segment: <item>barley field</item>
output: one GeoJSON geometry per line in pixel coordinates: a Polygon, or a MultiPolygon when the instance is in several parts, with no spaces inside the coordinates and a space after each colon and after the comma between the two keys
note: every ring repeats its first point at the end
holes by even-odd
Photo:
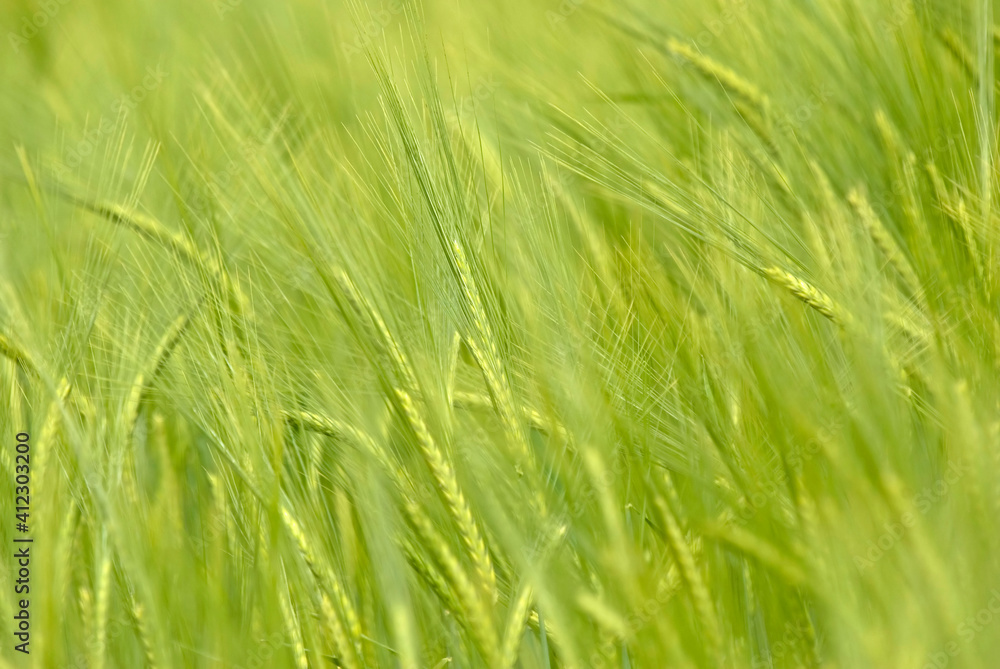
{"type": "Polygon", "coordinates": [[[368,0],[6,0],[0,4],[0,583],[0,668],[465,669],[993,669],[1000,658],[1000,222],[995,59],[1000,36],[993,0],[368,0]]]}

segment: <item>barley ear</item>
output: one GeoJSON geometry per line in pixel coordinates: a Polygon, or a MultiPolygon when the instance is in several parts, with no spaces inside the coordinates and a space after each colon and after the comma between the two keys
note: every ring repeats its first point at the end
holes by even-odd
{"type": "Polygon", "coordinates": [[[479,585],[489,602],[495,602],[497,598],[496,579],[490,555],[480,530],[462,490],[459,485],[456,473],[450,463],[435,443],[430,431],[420,415],[411,397],[405,392],[397,391],[398,398],[422,446],[422,450],[441,493],[459,529],[459,533],[475,567],[479,585]]]}
{"type": "Polygon", "coordinates": [[[975,59],[961,39],[954,31],[949,28],[938,31],[938,35],[947,50],[952,56],[968,77],[974,81],[978,81],[978,74],[976,66],[975,59]]]}
{"type": "Polygon", "coordinates": [[[502,644],[502,665],[504,669],[511,669],[517,661],[518,653],[526,624],[527,617],[532,603],[532,588],[528,583],[524,583],[520,588],[516,599],[511,602],[507,623],[502,644]]]}
{"type": "Polygon", "coordinates": [[[148,669],[155,669],[158,665],[156,661],[153,642],[150,632],[151,632],[143,605],[133,600],[132,612],[135,619],[146,659],[148,669]]]}
{"type": "MultiPolygon", "coordinates": [[[[457,240],[452,240],[451,255],[478,336],[466,339],[469,349],[480,368],[509,438],[516,448],[516,457],[534,473],[537,466],[519,421],[512,391],[503,371],[500,353],[474,278],[471,266],[462,246],[457,240]]],[[[540,496],[539,502],[544,510],[544,498],[540,496]]]]}
{"type": "Polygon", "coordinates": [[[732,549],[752,559],[772,572],[780,576],[785,582],[794,587],[802,587],[807,585],[807,575],[798,562],[765,540],[738,525],[709,525],[703,528],[703,533],[708,536],[727,545],[732,549]]]}
{"type": "Polygon", "coordinates": [[[10,338],[2,333],[0,333],[0,355],[12,361],[26,373],[35,377],[39,376],[38,368],[32,361],[28,354],[10,338]]]}
{"type": "Polygon", "coordinates": [[[454,405],[455,388],[459,364],[459,355],[461,350],[462,340],[460,333],[456,331],[453,336],[449,351],[447,363],[448,364],[446,392],[449,405],[454,405]]]}
{"type": "Polygon", "coordinates": [[[294,540],[306,564],[319,584],[330,589],[331,593],[337,601],[345,619],[341,624],[347,630],[356,649],[360,648],[362,633],[360,622],[357,612],[347,593],[336,574],[331,569],[320,566],[306,534],[301,526],[289,512],[286,507],[282,504],[281,513],[283,522],[294,540]]]}
{"type": "Polygon", "coordinates": [[[378,340],[376,344],[386,352],[403,387],[395,387],[392,392],[396,404],[400,408],[416,439],[421,452],[431,471],[448,508],[460,531],[462,538],[476,569],[479,586],[491,601],[497,601],[496,579],[491,558],[484,539],[465,496],[460,487],[455,470],[437,443],[413,398],[418,386],[415,373],[401,348],[396,342],[384,321],[378,313],[366,300],[347,275],[339,269],[334,272],[336,278],[353,309],[363,318],[367,318],[376,327],[378,340]]]}
{"type": "MultiPolygon", "coordinates": [[[[679,568],[681,579],[688,593],[705,637],[707,648],[712,656],[719,658],[722,646],[722,636],[712,599],[703,576],[696,563],[690,547],[684,537],[683,531],[673,509],[661,495],[657,494],[653,500],[668,548],[679,568]]],[[[664,479],[669,496],[677,499],[669,473],[664,473],[664,479]]]]}
{"type": "MultiPolygon", "coordinates": [[[[521,406],[519,412],[522,419],[533,429],[556,438],[562,441],[568,441],[569,435],[565,427],[557,422],[546,418],[539,412],[528,406],[521,406]]],[[[495,410],[493,401],[489,396],[470,392],[455,392],[452,401],[454,408],[468,410],[495,410]]]]}
{"type": "Polygon", "coordinates": [[[140,406],[152,383],[162,370],[173,351],[191,322],[191,315],[186,313],[175,319],[161,338],[144,370],[138,373],[132,385],[126,404],[125,412],[126,422],[129,438],[133,435],[138,418],[140,406]]]}
{"type": "Polygon", "coordinates": [[[328,595],[324,592],[319,592],[320,607],[324,621],[330,632],[334,647],[338,655],[338,662],[346,669],[360,669],[361,665],[358,659],[355,647],[351,644],[348,634],[340,617],[328,595]]]}
{"type": "Polygon", "coordinates": [[[462,607],[455,597],[445,578],[435,566],[428,563],[419,553],[411,541],[401,541],[401,548],[409,564],[414,571],[431,589],[441,602],[445,609],[454,612],[462,612],[462,607]]]}
{"type": "Polygon", "coordinates": [[[62,420],[62,406],[71,393],[72,386],[66,378],[62,378],[56,391],[55,396],[49,406],[38,442],[37,455],[37,468],[40,478],[44,477],[50,451],[55,442],[62,420]]]}
{"type": "Polygon", "coordinates": [[[107,652],[107,638],[108,612],[110,601],[111,575],[112,567],[110,557],[105,555],[101,563],[97,586],[97,596],[94,611],[95,620],[94,624],[96,632],[95,643],[93,649],[93,668],[98,669],[103,669],[107,652]]]}
{"type": "Polygon", "coordinates": [[[848,193],[848,201],[861,221],[874,243],[901,277],[909,289],[915,294],[920,290],[920,281],[908,260],[866,198],[857,188],[848,193]]]}
{"type": "Polygon", "coordinates": [[[490,667],[496,667],[500,664],[499,645],[490,609],[479,591],[473,584],[445,540],[438,532],[417,504],[411,500],[406,500],[403,505],[406,518],[423,544],[434,556],[439,565],[443,569],[454,590],[470,636],[490,667]]]}
{"type": "Polygon", "coordinates": [[[766,117],[769,113],[770,107],[770,101],[760,90],[757,86],[742,77],[732,70],[699,52],[691,46],[676,39],[669,39],[666,45],[668,52],[694,67],[696,71],[707,79],[718,83],[728,92],[752,105],[760,113],[766,117]]]}
{"type": "Polygon", "coordinates": [[[763,270],[766,277],[804,303],[835,323],[846,324],[850,322],[850,315],[842,310],[830,297],[810,284],[777,267],[770,267],[763,270]]]}
{"type": "Polygon", "coordinates": [[[283,564],[282,565],[282,574],[283,586],[279,595],[279,604],[286,626],[286,630],[292,642],[293,653],[296,669],[309,669],[309,664],[304,645],[301,629],[296,610],[292,605],[290,588],[283,564]]]}

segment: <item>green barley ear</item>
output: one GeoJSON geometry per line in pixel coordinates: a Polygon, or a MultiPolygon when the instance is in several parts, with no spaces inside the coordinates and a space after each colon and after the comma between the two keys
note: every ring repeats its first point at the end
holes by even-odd
{"type": "Polygon", "coordinates": [[[96,669],[102,669],[105,665],[105,660],[107,653],[107,640],[108,612],[110,604],[112,568],[111,558],[106,554],[100,564],[97,583],[97,596],[94,608],[95,621],[94,625],[96,632],[92,658],[92,666],[96,669]]]}
{"type": "MultiPolygon", "coordinates": [[[[560,441],[565,442],[569,441],[569,434],[565,427],[556,421],[545,417],[539,412],[529,406],[521,406],[518,411],[523,421],[533,429],[544,434],[554,437],[560,441]]],[[[456,392],[453,397],[453,406],[457,409],[476,411],[494,410],[493,400],[489,396],[468,392],[456,392]]]]}
{"type": "Polygon", "coordinates": [[[460,332],[454,332],[449,350],[447,364],[448,365],[446,390],[448,403],[454,406],[455,386],[456,384],[462,344],[462,338],[460,332]]]}
{"type": "Polygon", "coordinates": [[[309,669],[309,663],[306,653],[297,609],[292,605],[290,588],[284,566],[282,563],[281,591],[279,595],[279,605],[287,632],[292,642],[293,657],[295,662],[296,669],[309,669]]]}
{"type": "Polygon", "coordinates": [[[94,604],[92,592],[87,586],[80,586],[78,594],[78,601],[84,637],[88,639],[95,638],[94,621],[94,604]]]}
{"type": "Polygon", "coordinates": [[[471,267],[462,245],[456,238],[450,243],[450,256],[454,269],[458,276],[471,316],[476,335],[465,339],[469,349],[481,370],[498,413],[506,430],[507,436],[514,448],[514,456],[527,468],[536,491],[534,503],[539,513],[544,517],[548,515],[547,504],[535,457],[528,442],[517,413],[517,409],[510,384],[505,374],[499,350],[471,267]]]}
{"type": "Polygon", "coordinates": [[[764,539],[744,528],[733,524],[727,525],[706,525],[702,531],[706,537],[713,539],[746,556],[778,575],[791,587],[802,587],[808,585],[808,575],[798,561],[764,539]]]}
{"type": "Polygon", "coordinates": [[[462,612],[462,605],[457,599],[449,583],[436,566],[429,563],[422,557],[411,541],[400,541],[401,549],[409,565],[414,571],[428,586],[437,597],[445,609],[454,612],[462,612]]]}
{"type": "Polygon", "coordinates": [[[349,598],[347,592],[338,576],[328,566],[320,565],[306,533],[287,509],[283,505],[280,512],[283,522],[289,533],[295,541],[300,553],[317,582],[322,586],[329,589],[339,606],[344,618],[339,624],[347,631],[356,650],[361,648],[362,631],[360,621],[354,605],[349,598]]]}
{"type": "Polygon", "coordinates": [[[451,464],[437,446],[427,426],[424,422],[411,397],[406,393],[398,392],[398,398],[417,435],[418,440],[423,446],[424,454],[440,490],[457,524],[463,541],[475,566],[479,583],[489,601],[495,602],[498,596],[495,576],[490,555],[480,530],[458,481],[457,476],[451,464]]]}
{"type": "Polygon", "coordinates": [[[524,632],[528,615],[532,602],[532,588],[527,582],[519,588],[517,596],[511,603],[509,613],[502,644],[502,668],[509,669],[514,667],[517,661],[518,652],[524,632]]]}
{"type": "Polygon", "coordinates": [[[799,300],[835,323],[842,324],[850,322],[850,315],[842,310],[829,296],[810,284],[777,267],[769,267],[764,270],[764,275],[774,283],[784,289],[799,300]]]}
{"type": "Polygon", "coordinates": [[[974,81],[978,81],[978,73],[974,57],[970,52],[959,36],[951,28],[946,28],[937,32],[938,36],[948,52],[955,60],[968,77],[974,81]]]}
{"type": "Polygon", "coordinates": [[[110,222],[131,230],[161,246],[183,260],[197,267],[209,266],[212,262],[205,256],[184,236],[170,231],[154,218],[112,202],[94,201],[70,195],[65,195],[76,205],[106,219],[110,222]]]}
{"type": "Polygon", "coordinates": [[[159,375],[190,324],[192,317],[190,313],[185,313],[176,318],[161,338],[149,360],[137,375],[133,383],[126,403],[124,415],[129,436],[133,435],[138,418],[141,403],[155,379],[159,375]]]}
{"type": "Polygon", "coordinates": [[[49,406],[41,432],[36,453],[38,477],[43,480],[50,452],[54,445],[62,423],[64,403],[69,398],[73,385],[64,377],[59,384],[54,397],[49,406]]]}
{"type": "Polygon", "coordinates": [[[18,345],[8,336],[0,332],[0,355],[8,359],[14,363],[27,374],[36,377],[38,376],[38,369],[24,349],[18,345]]]}
{"type": "Polygon", "coordinates": [[[864,195],[857,188],[848,193],[848,201],[877,247],[902,278],[908,289],[914,294],[919,294],[921,283],[908,260],[864,195]]]}
{"type": "Polygon", "coordinates": [[[348,301],[359,316],[375,326],[377,339],[376,346],[387,353],[393,365],[395,373],[404,386],[392,388],[392,397],[415,436],[421,452],[437,483],[440,492],[458,527],[464,543],[476,569],[479,586],[491,601],[496,601],[498,594],[492,560],[484,538],[465,495],[460,486],[453,466],[437,443],[413,396],[418,389],[416,377],[412,368],[401,348],[396,342],[384,321],[375,309],[367,302],[347,275],[338,269],[335,276],[348,301]]]}
{"type": "MultiPolygon", "coordinates": [[[[675,512],[670,505],[661,495],[657,494],[653,500],[658,519],[661,524],[663,534],[670,552],[677,564],[682,581],[689,594],[705,639],[708,652],[711,657],[719,659],[722,648],[722,635],[710,592],[704,578],[689,546],[675,512]]],[[[670,497],[677,501],[677,495],[668,472],[664,476],[665,487],[670,497]]]]}
{"type": "Polygon", "coordinates": [[[151,636],[151,632],[145,610],[142,604],[133,600],[132,612],[135,619],[140,639],[146,659],[146,666],[150,669],[155,669],[159,666],[156,660],[153,641],[151,636]]]}
{"type": "Polygon", "coordinates": [[[449,581],[467,624],[468,632],[490,667],[500,666],[500,649],[491,609],[492,601],[484,601],[481,593],[471,581],[445,540],[416,503],[411,500],[405,500],[403,506],[406,518],[426,549],[432,554],[449,581]]]}
{"type": "Polygon", "coordinates": [[[244,317],[251,312],[249,300],[238,283],[215,258],[199,249],[189,240],[181,234],[172,232],[155,218],[116,203],[96,201],[70,194],[64,191],[59,191],[63,196],[78,206],[102,217],[110,222],[135,232],[165,249],[194,269],[205,273],[221,286],[238,316],[244,317]]]}
{"type": "Polygon", "coordinates": [[[980,285],[985,285],[986,277],[976,232],[973,222],[964,198],[953,199],[946,184],[934,162],[930,161],[925,164],[925,169],[933,187],[936,198],[941,209],[960,230],[968,254],[972,262],[976,277],[980,285]]]}
{"type": "Polygon", "coordinates": [[[393,482],[405,489],[412,488],[412,477],[398,466],[369,434],[344,422],[315,412],[303,411],[281,410],[281,416],[287,425],[320,434],[337,441],[352,443],[362,451],[374,457],[376,461],[393,482]]]}
{"type": "Polygon", "coordinates": [[[330,632],[334,647],[337,653],[340,664],[346,669],[358,669],[362,666],[358,658],[355,646],[350,642],[348,633],[344,626],[339,613],[335,609],[333,604],[326,592],[319,592],[320,608],[324,621],[330,632]]]}
{"type": "Polygon", "coordinates": [[[724,90],[752,105],[755,110],[766,118],[769,114],[770,102],[757,86],[743,78],[734,71],[701,53],[691,46],[671,37],[667,42],[666,47],[668,52],[693,66],[695,70],[707,79],[719,84],[724,90]]]}

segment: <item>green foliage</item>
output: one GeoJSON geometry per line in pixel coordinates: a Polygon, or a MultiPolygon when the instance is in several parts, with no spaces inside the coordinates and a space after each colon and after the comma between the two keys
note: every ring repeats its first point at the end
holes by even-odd
{"type": "Polygon", "coordinates": [[[1,7],[0,195],[0,478],[0,541],[14,545],[14,434],[31,433],[32,654],[13,651],[14,567],[0,567],[1,667],[594,668],[598,667],[893,668],[991,667],[1000,650],[1000,214],[992,207],[998,193],[994,6],[983,0],[747,0],[468,2],[24,0],[1,7]]]}

